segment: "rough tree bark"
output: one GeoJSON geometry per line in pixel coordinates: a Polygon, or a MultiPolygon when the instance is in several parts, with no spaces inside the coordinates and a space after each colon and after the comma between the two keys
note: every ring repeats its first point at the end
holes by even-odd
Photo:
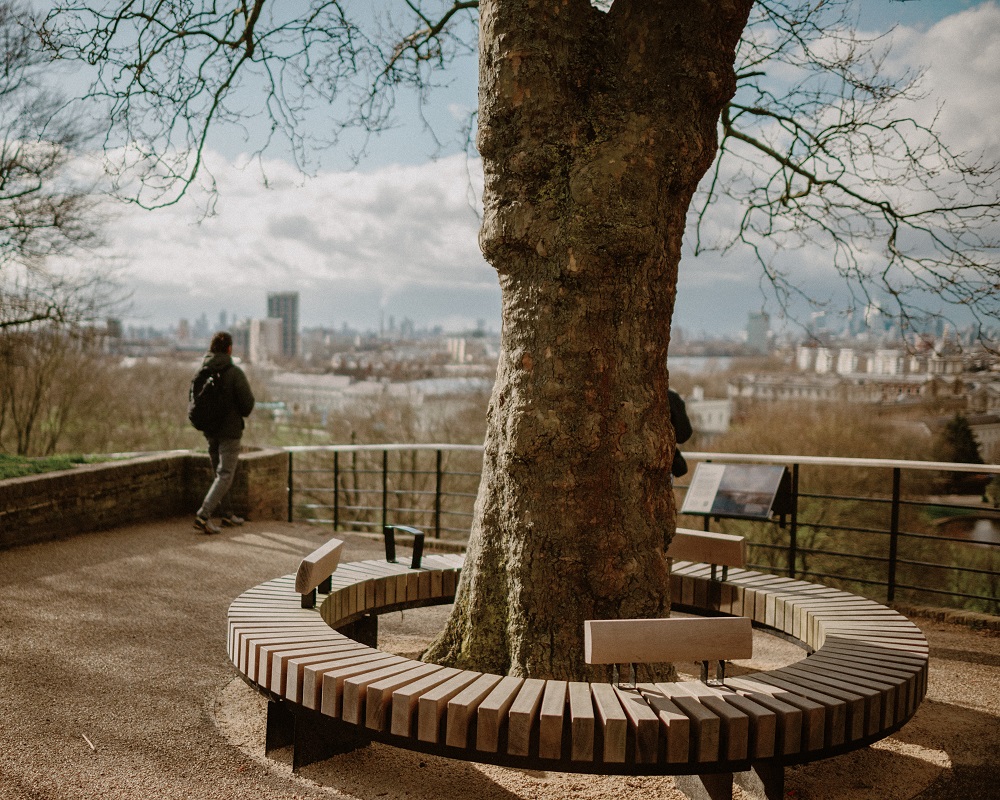
{"type": "Polygon", "coordinates": [[[480,7],[480,90],[479,145],[486,176],[481,246],[499,274],[503,300],[502,352],[489,412],[483,473],[465,568],[449,625],[424,656],[429,660],[504,674],[582,679],[593,675],[583,662],[583,619],[657,616],[669,614],[669,573],[663,551],[675,528],[670,466],[674,444],[668,409],[666,355],[686,213],[697,184],[716,156],[719,112],[735,92],[734,53],[753,1],[617,0],[606,14],[583,0],[484,0],[480,7]]]}

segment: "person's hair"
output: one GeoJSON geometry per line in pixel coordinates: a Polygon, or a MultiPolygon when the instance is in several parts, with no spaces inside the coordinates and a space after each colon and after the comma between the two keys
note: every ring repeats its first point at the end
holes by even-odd
{"type": "Polygon", "coordinates": [[[211,353],[226,353],[233,344],[233,340],[231,334],[225,331],[219,331],[213,337],[210,346],[211,353]]]}

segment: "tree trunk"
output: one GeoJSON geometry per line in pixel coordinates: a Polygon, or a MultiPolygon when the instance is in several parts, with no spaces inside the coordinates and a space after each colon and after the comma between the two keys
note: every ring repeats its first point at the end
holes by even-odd
{"type": "Polygon", "coordinates": [[[669,573],[663,550],[675,527],[670,468],[674,444],[668,409],[666,356],[685,218],[691,197],[717,150],[716,128],[720,110],[735,90],[734,51],[752,0],[677,2],[616,1],[607,14],[583,0],[483,0],[480,6],[480,148],[485,170],[485,213],[480,246],[499,274],[503,299],[502,351],[489,413],[483,472],[466,562],[453,613],[444,632],[425,655],[428,660],[503,674],[579,679],[599,676],[583,663],[583,620],[595,618],[660,617],[669,614],[669,573]]]}

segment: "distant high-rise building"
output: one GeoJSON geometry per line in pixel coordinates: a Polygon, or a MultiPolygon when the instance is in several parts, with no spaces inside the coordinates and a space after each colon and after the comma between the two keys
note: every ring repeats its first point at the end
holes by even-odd
{"type": "Polygon", "coordinates": [[[763,355],[770,352],[769,329],[769,315],[765,313],[751,313],[748,318],[747,331],[747,346],[752,351],[763,355]]]}
{"type": "Polygon", "coordinates": [[[267,317],[282,320],[282,335],[281,356],[292,358],[298,355],[299,329],[299,292],[286,292],[284,293],[269,293],[267,297],[267,317]]]}

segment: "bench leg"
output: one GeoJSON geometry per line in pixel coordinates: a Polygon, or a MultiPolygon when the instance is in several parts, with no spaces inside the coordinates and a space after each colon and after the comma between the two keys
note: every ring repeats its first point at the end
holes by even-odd
{"type": "Polygon", "coordinates": [[[368,614],[354,622],[337,629],[339,632],[360,643],[370,647],[377,648],[378,632],[378,616],[375,614],[368,614]]]}
{"type": "Polygon", "coordinates": [[[294,736],[295,716],[289,708],[287,704],[279,701],[269,700],[267,708],[265,739],[265,755],[269,755],[273,751],[293,744],[294,736]]]}
{"type": "Polygon", "coordinates": [[[679,775],[674,777],[675,786],[687,797],[691,800],[732,800],[734,777],[732,773],[712,773],[701,775],[679,775]]]}
{"type": "Polygon", "coordinates": [[[762,762],[753,765],[750,771],[735,774],[735,783],[757,800],[784,800],[784,766],[762,762]]]}
{"type": "Polygon", "coordinates": [[[691,800],[730,800],[733,796],[733,788],[736,784],[755,800],[784,800],[784,770],[783,766],[766,763],[753,764],[752,770],[739,773],[719,773],[700,775],[689,775],[675,776],[674,780],[677,788],[691,800]]]}
{"type": "Polygon", "coordinates": [[[310,709],[298,708],[294,716],[294,735],[292,759],[292,770],[297,771],[302,767],[324,760],[336,755],[347,753],[369,744],[371,740],[354,725],[332,718],[310,709]]]}

